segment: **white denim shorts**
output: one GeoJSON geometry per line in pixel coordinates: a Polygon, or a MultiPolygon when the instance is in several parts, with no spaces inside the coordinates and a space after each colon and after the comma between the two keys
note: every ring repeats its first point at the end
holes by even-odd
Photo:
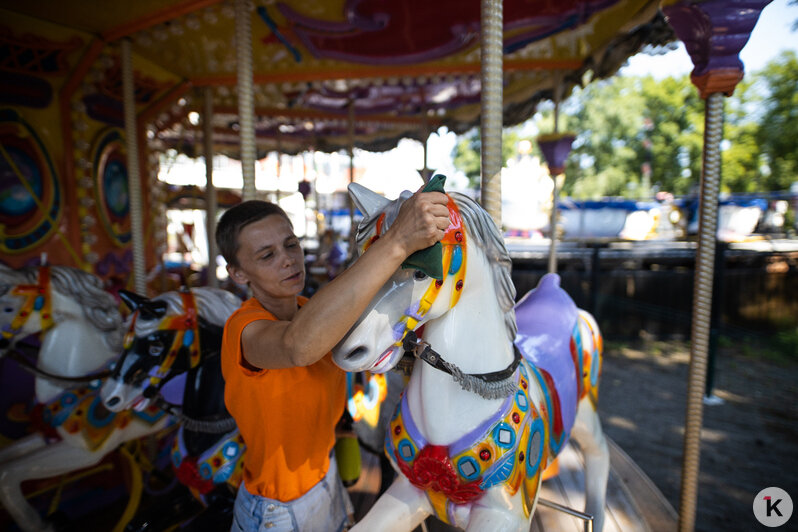
{"type": "Polygon", "coordinates": [[[234,516],[231,532],[339,532],[351,525],[347,517],[353,513],[352,504],[339,476],[334,454],[330,459],[330,466],[326,476],[306,493],[298,498],[288,502],[283,502],[251,494],[244,486],[242,481],[238,491],[234,507],[234,516]]]}

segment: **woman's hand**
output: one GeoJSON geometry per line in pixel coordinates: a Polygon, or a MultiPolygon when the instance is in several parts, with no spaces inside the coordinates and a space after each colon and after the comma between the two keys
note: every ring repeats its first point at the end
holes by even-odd
{"type": "Polygon", "coordinates": [[[417,192],[402,204],[397,218],[382,238],[388,239],[400,247],[405,258],[414,252],[431,246],[443,239],[446,229],[450,226],[449,213],[447,206],[448,196],[440,192],[417,192]]]}

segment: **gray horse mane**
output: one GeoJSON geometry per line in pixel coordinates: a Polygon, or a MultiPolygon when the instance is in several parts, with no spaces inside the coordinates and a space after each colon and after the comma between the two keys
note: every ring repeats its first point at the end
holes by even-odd
{"type": "MultiPolygon", "coordinates": [[[[447,193],[454,201],[458,207],[468,233],[472,238],[472,242],[481,248],[492,268],[494,286],[498,303],[505,316],[505,323],[509,337],[512,342],[515,338],[517,329],[514,307],[516,292],[511,276],[512,263],[501,234],[495,223],[488,213],[477,203],[466,195],[454,192],[447,193]]],[[[360,250],[365,245],[373,230],[376,223],[377,217],[363,219],[359,226],[357,237],[357,244],[360,250]]],[[[389,228],[398,214],[399,206],[411,196],[403,193],[396,201],[386,209],[385,229],[389,228]]]]}
{"type": "MultiPolygon", "coordinates": [[[[194,297],[199,316],[211,323],[223,327],[227,319],[241,305],[241,300],[230,292],[222,289],[207,287],[191,288],[194,297]]],[[[167,315],[173,316],[183,313],[183,301],[179,291],[171,291],[159,295],[151,300],[156,301],[164,301],[167,305],[167,315]]],[[[138,319],[136,325],[136,335],[145,335],[157,329],[161,320],[146,320],[138,319]]]]}
{"type": "MultiPolygon", "coordinates": [[[[80,305],[87,320],[97,329],[105,333],[104,338],[107,346],[117,352],[121,347],[124,331],[122,326],[123,320],[114,297],[104,289],[100,278],[95,275],[73,267],[65,266],[50,266],[52,288],[59,292],[76,300],[80,305]]],[[[37,282],[39,267],[24,267],[17,270],[4,265],[0,265],[0,278],[5,278],[9,280],[8,285],[32,284],[37,282]]]]}
{"type": "Polygon", "coordinates": [[[491,217],[480,205],[470,198],[462,194],[452,192],[448,195],[453,198],[458,207],[469,234],[486,255],[488,262],[492,267],[494,286],[499,305],[504,314],[506,326],[510,341],[514,341],[517,331],[516,319],[514,309],[516,290],[511,278],[512,262],[500,231],[491,217]]]}

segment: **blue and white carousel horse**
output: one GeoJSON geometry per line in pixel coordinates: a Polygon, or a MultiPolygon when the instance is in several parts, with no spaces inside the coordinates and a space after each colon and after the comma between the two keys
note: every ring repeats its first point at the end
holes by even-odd
{"type": "MultiPolygon", "coordinates": [[[[495,223],[479,205],[464,195],[450,193],[450,226],[440,244],[411,256],[378,293],[353,328],[332,352],[336,363],[346,371],[385,372],[397,365],[406,350],[416,355],[411,377],[385,437],[385,450],[400,475],[355,529],[389,531],[412,530],[431,513],[446,523],[468,530],[528,530],[538,498],[542,472],[555,458],[570,434],[580,444],[586,459],[586,513],[593,515],[596,530],[601,530],[610,457],[595,407],[601,366],[601,338],[594,320],[585,312],[579,311],[562,289],[556,275],[545,276],[538,287],[514,308],[515,289],[511,280],[511,261],[495,223]],[[516,312],[525,329],[517,330],[516,312]],[[416,336],[423,324],[423,341],[416,336]]],[[[360,225],[357,240],[361,252],[390,226],[409,192],[391,201],[356,184],[349,191],[365,218],[360,225]]],[[[429,184],[442,191],[442,175],[429,184]]]]}

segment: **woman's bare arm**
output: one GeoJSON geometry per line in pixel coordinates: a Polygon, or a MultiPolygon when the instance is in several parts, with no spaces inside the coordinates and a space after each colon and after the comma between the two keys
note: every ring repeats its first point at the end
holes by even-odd
{"type": "Polygon", "coordinates": [[[376,293],[409,255],[418,250],[428,247],[441,240],[449,223],[446,195],[438,192],[419,192],[407,200],[401,207],[398,217],[389,230],[371,245],[367,251],[350,267],[316,293],[297,313],[291,321],[278,321],[258,320],[248,325],[241,334],[244,359],[257,368],[272,369],[310,365],[321,359],[346,333],[360,316],[376,293]]]}

